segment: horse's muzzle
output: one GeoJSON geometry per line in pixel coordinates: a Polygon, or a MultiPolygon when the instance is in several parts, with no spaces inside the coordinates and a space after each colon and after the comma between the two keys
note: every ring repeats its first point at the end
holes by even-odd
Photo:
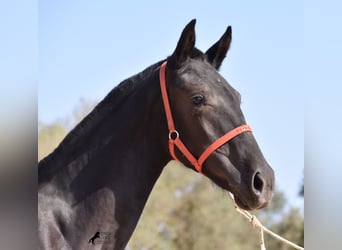
{"type": "Polygon", "coordinates": [[[252,210],[264,208],[269,203],[273,196],[274,188],[274,173],[271,167],[268,166],[263,172],[257,170],[253,175],[251,179],[249,190],[249,198],[243,200],[238,197],[240,196],[235,196],[235,201],[238,206],[243,209],[248,210],[252,210]]]}

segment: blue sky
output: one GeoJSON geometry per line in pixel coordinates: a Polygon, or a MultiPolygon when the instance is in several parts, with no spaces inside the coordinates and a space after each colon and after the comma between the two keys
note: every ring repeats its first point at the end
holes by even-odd
{"type": "Polygon", "coordinates": [[[39,1],[39,45],[38,118],[41,122],[50,123],[69,115],[82,98],[90,100],[100,100],[121,81],[171,54],[185,25],[193,18],[197,18],[196,31],[196,47],[205,51],[222,35],[228,25],[232,25],[233,35],[232,46],[221,68],[221,73],[233,87],[242,94],[242,108],[248,123],[252,126],[257,140],[266,158],[275,170],[277,187],[285,192],[288,200],[292,205],[303,206],[303,201],[297,196],[304,176],[304,92],[307,87],[303,74],[304,38],[304,9],[301,1],[271,1],[267,2],[251,1],[248,4],[228,1],[204,1],[200,3],[192,1],[136,1],[70,1],[39,1]]]}

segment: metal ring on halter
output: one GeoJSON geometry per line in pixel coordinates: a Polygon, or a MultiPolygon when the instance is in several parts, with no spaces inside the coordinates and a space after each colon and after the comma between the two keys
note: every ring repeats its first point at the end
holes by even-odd
{"type": "Polygon", "coordinates": [[[170,131],[169,134],[169,140],[177,140],[175,139],[179,138],[179,134],[177,130],[172,130],[174,131],[170,131]]]}

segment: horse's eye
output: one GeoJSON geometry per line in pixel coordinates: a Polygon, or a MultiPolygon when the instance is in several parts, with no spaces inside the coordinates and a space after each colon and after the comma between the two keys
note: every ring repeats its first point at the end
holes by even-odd
{"type": "Polygon", "coordinates": [[[193,96],[192,99],[193,104],[198,106],[199,105],[204,104],[205,100],[204,96],[200,94],[197,94],[193,96]]]}

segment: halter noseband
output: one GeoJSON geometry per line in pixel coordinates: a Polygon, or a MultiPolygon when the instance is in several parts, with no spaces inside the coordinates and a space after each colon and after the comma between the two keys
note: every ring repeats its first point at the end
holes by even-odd
{"type": "Polygon", "coordinates": [[[166,86],[166,79],[165,74],[167,62],[166,60],[161,66],[159,73],[160,79],[160,84],[163,102],[166,115],[169,132],[169,150],[172,158],[180,162],[175,153],[174,146],[176,146],[187,159],[195,168],[198,172],[202,173],[202,166],[205,160],[217,149],[235,137],[245,132],[251,132],[252,130],[250,126],[246,125],[242,125],[237,127],[226,133],[226,134],[219,138],[206,148],[197,160],[187,148],[183,143],[178,132],[175,128],[168,97],[166,86]]]}

